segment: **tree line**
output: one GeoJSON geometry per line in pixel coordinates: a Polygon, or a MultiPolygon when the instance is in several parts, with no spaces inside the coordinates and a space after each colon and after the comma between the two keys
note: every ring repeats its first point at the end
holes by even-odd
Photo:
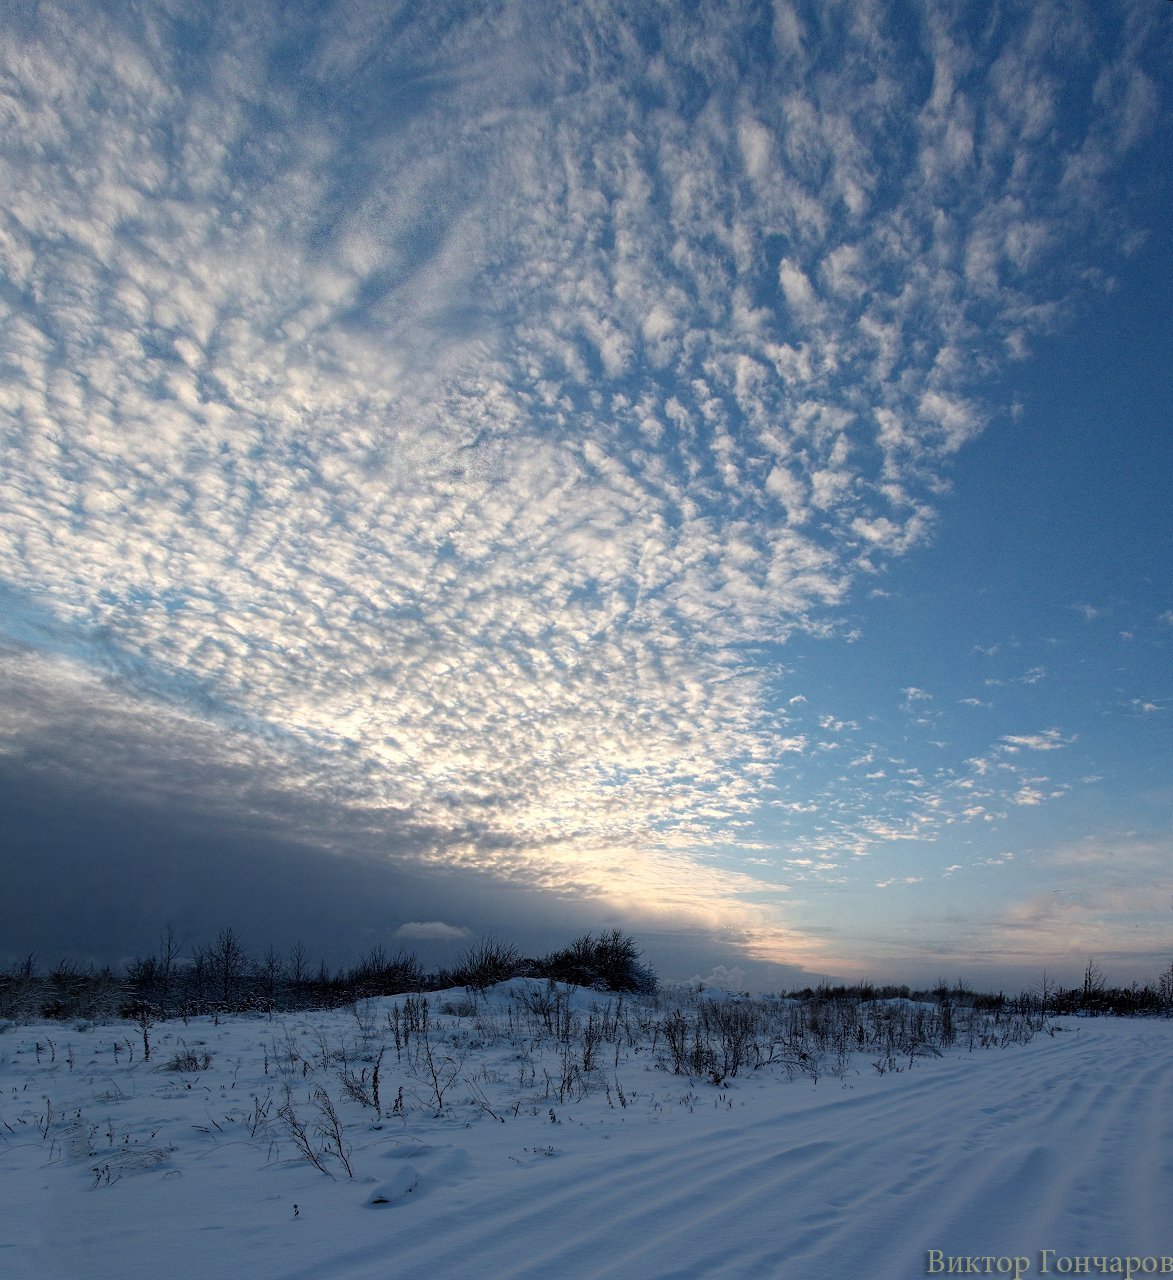
{"type": "MultiPolygon", "coordinates": [[[[299,941],[283,953],[271,945],[255,957],[232,926],[221,928],[212,942],[185,949],[170,925],[162,930],[156,950],[132,959],[119,971],[62,960],[51,970],[42,972],[33,953],[0,976],[0,1019],[101,1020],[113,1017],[160,1019],[234,1013],[262,1013],[342,1006],[377,996],[465,987],[474,992],[515,977],[542,978],[600,990],[652,994],[658,986],[656,971],[642,962],[642,950],[631,936],[618,929],[585,934],[541,957],[527,957],[513,944],[488,935],[468,945],[452,967],[427,972],[413,952],[373,945],[354,965],[331,971],[322,959],[313,964],[306,946],[299,941]]],[[[970,1008],[995,1014],[1173,1016],[1173,963],[1154,981],[1111,986],[1098,963],[1089,959],[1079,986],[1065,987],[1044,974],[1040,983],[1015,995],[972,991],[966,982],[941,980],[929,988],[863,983],[806,987],[781,994],[806,1002],[907,1000],[946,1009],[970,1008]]]]}
{"type": "Polygon", "coordinates": [[[970,1007],[986,1012],[1054,1016],[1069,1015],[1173,1016],[1173,963],[1156,979],[1142,984],[1135,981],[1126,987],[1110,985],[1100,965],[1093,959],[1088,959],[1080,985],[1067,988],[1044,973],[1039,983],[1017,994],[975,992],[962,980],[952,983],[942,979],[931,987],[919,989],[904,985],[879,985],[868,983],[810,986],[790,991],[792,997],[804,1000],[853,1000],[862,1002],[900,1000],[957,1007],[970,1007]]]}
{"type": "Polygon", "coordinates": [[[463,986],[476,991],[513,977],[545,978],[603,990],[651,993],[658,986],[655,971],[641,962],[642,951],[633,938],[619,929],[585,934],[543,957],[527,957],[512,944],[485,936],[465,948],[453,967],[427,972],[413,952],[374,945],[352,967],[330,971],[323,959],[314,964],[304,943],[296,942],[285,954],[270,945],[260,956],[251,955],[238,932],[231,926],[221,928],[212,942],[185,949],[170,925],[162,931],[155,951],[131,959],[122,969],[86,967],[65,959],[44,973],[31,953],[0,978],[0,1018],[66,1020],[150,1016],[155,1019],[337,1007],[373,997],[463,986]]]}

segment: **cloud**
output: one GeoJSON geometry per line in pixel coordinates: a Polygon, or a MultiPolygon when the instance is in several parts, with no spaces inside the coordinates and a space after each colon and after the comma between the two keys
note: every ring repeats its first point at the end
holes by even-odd
{"type": "Polygon", "coordinates": [[[448,942],[459,941],[471,935],[471,930],[463,926],[457,926],[438,921],[408,921],[398,927],[395,932],[395,937],[413,940],[422,940],[448,942]]]}
{"type": "Polygon", "coordinates": [[[738,992],[744,990],[746,986],[746,970],[741,966],[716,965],[710,973],[704,977],[696,976],[689,981],[707,989],[714,989],[731,992],[738,992]]]}
{"type": "Polygon", "coordinates": [[[1047,677],[1046,669],[1039,665],[1030,669],[1021,675],[1005,679],[987,678],[983,683],[988,687],[1004,687],[1016,685],[1033,685],[1039,683],[1047,677]]]}
{"type": "Polygon", "coordinates": [[[1074,738],[1064,738],[1060,730],[1052,728],[1037,733],[1022,735],[1003,735],[1001,741],[1007,746],[1003,749],[1016,750],[1020,748],[1036,751],[1049,751],[1058,750],[1073,743],[1074,738]]]}
{"type": "MultiPolygon", "coordinates": [[[[929,885],[904,907],[903,926],[917,935],[915,947],[899,942],[899,932],[874,933],[865,919],[852,932],[851,944],[860,950],[862,961],[842,960],[839,968],[858,973],[875,973],[878,961],[887,971],[933,978],[936,966],[947,962],[976,980],[1037,985],[1045,970],[1052,983],[1077,984],[1089,956],[1095,956],[1113,984],[1153,980],[1167,968],[1168,915],[1173,902],[1167,893],[1155,892],[1170,854],[1167,840],[1122,832],[1114,836],[1101,834],[1033,853],[1032,872],[1020,865],[1016,877],[1000,879],[997,895],[968,882],[964,906],[958,905],[951,894],[934,902],[929,885]]],[[[974,862],[974,867],[997,869],[1015,857],[1006,851],[974,862]]],[[[955,864],[945,869],[945,881],[954,880],[961,867],[955,864]]],[[[892,889],[901,882],[897,876],[886,884],[892,889]]],[[[895,898],[891,910],[899,909],[900,898],[895,898]]]]}
{"type": "MultiPolygon", "coordinates": [[[[806,736],[773,730],[778,677],[748,652],[823,626],[863,577],[927,539],[949,458],[987,422],[983,377],[1080,288],[1085,249],[1113,234],[1101,218],[1113,149],[1136,145],[1153,113],[1151,88],[1116,31],[1094,73],[1074,45],[1014,52],[1037,18],[1007,12],[988,43],[942,12],[920,30],[888,11],[839,32],[842,49],[824,75],[790,75],[813,54],[801,19],[776,18],[777,56],[724,9],[666,17],[652,51],[643,25],[619,6],[451,13],[440,38],[427,15],[395,26],[363,6],[327,6],[290,42],[275,10],[238,20],[154,12],[149,37],[132,16],[41,8],[0,40],[6,87],[0,179],[13,196],[0,229],[0,261],[11,288],[0,316],[5,473],[0,482],[0,575],[67,637],[68,659],[38,669],[35,679],[89,716],[142,714],[141,741],[212,742],[209,791],[269,774],[275,794],[314,797],[347,835],[388,814],[415,866],[462,866],[533,887],[645,903],[710,923],[743,923],[759,881],[706,863],[704,849],[732,838],[772,797],[770,774],[747,767],[805,754],[806,736]],[[1059,134],[1049,126],[1072,77],[1093,98],[1059,134]],[[974,109],[976,87],[997,69],[999,84],[1031,84],[974,109]]],[[[27,707],[8,749],[34,755],[53,736],[27,707]]],[[[804,945],[776,913],[753,945],[804,945]]],[[[1054,749],[1046,734],[1003,744],[1054,749]]],[[[931,828],[927,811],[901,830],[931,828]]]]}

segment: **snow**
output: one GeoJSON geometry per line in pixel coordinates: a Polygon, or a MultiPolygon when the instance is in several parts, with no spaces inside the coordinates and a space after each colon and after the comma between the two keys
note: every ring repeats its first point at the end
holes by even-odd
{"type": "MultiPolygon", "coordinates": [[[[465,993],[428,995],[434,1078],[417,1041],[396,1053],[392,1022],[405,997],[376,1000],[359,1010],[171,1021],[154,1026],[149,1063],[133,1023],[8,1025],[0,1036],[0,1275],[7,1280],[206,1280],[230,1276],[365,1280],[388,1277],[679,1277],[915,1277],[925,1275],[930,1249],[947,1258],[1028,1258],[1033,1275],[1062,1258],[1173,1255],[1173,1020],[1060,1019],[1027,1043],[969,1050],[965,1044],[879,1072],[868,1053],[809,1074],[767,1065],[720,1083],[672,1074],[643,1031],[600,1044],[592,1070],[566,1075],[568,1047],[519,1017],[524,983],[490,990],[472,1017],[444,1015],[465,993]],[[347,1092],[342,1072],[367,1089],[380,1047],[380,1115],[347,1092]],[[352,1178],[330,1148],[319,1090],[335,1109],[352,1178]],[[327,1172],[300,1156],[281,1107],[289,1103],[327,1172]],[[169,1071],[168,1061],[183,1049],[212,1056],[206,1069],[169,1071]]],[[[569,999],[581,1022],[615,998],[580,990],[569,999]]]]}

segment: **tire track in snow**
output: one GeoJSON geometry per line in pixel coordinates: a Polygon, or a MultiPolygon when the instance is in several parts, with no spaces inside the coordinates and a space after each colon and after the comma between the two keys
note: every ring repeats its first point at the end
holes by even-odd
{"type": "MultiPolygon", "coordinates": [[[[1076,1254],[1170,1252],[1165,1224],[1169,1206],[1157,1212],[1153,1196],[1168,1195],[1168,1184],[1148,1174],[1139,1180],[1131,1153],[1149,1152],[1149,1163],[1159,1162],[1158,1152],[1170,1150],[1169,1112],[1156,1110],[1168,1094],[1173,1068],[1158,1050],[1121,1062],[1108,1035],[1092,1035],[1068,1043],[1065,1058],[1039,1053],[1017,1081],[1002,1068],[985,1079],[975,1115],[973,1103],[963,1099],[936,1141],[933,1161],[925,1170],[931,1194],[918,1196],[920,1216],[930,1222],[937,1202],[935,1238],[924,1246],[957,1255],[1024,1254],[1035,1259],[1043,1247],[1076,1254]],[[1155,1140],[1151,1125],[1161,1125],[1155,1140]],[[1001,1096],[989,1098],[995,1086],[1001,1096]]],[[[885,1194],[898,1194],[903,1188],[897,1180],[861,1209],[878,1209],[885,1194]]]]}
{"type": "MultiPolygon", "coordinates": [[[[814,1099],[779,1085],[778,1105],[765,1108],[749,1083],[743,1092],[752,1129],[737,1113],[673,1117],[662,1124],[613,1127],[606,1143],[588,1129],[545,1130],[562,1154],[424,1198],[396,1219],[393,1252],[367,1247],[329,1259],[329,1274],[339,1280],[361,1280],[384,1274],[389,1255],[395,1258],[394,1275],[465,1276],[470,1269],[505,1280],[544,1280],[549,1276],[671,1280],[816,1274],[898,1280],[924,1274],[926,1252],[1036,1256],[1043,1247],[1067,1253],[1170,1253],[1166,1222],[1173,1164],[1173,1070],[1167,1033],[1129,1036],[1126,1056],[1109,1029],[1087,1024],[1033,1044],[926,1064],[911,1074],[857,1081],[851,1093],[829,1079],[814,1099]]],[[[302,1275],[320,1280],[322,1263],[308,1263],[302,1275]]]]}

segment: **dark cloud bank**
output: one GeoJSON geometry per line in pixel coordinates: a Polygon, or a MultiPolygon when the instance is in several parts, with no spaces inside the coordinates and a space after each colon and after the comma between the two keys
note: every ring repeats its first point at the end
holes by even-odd
{"type": "Polygon", "coordinates": [[[0,755],[0,838],[4,851],[6,890],[0,897],[0,965],[9,966],[33,952],[42,968],[64,959],[113,966],[155,949],[162,927],[171,925],[185,947],[209,942],[224,925],[232,925],[253,955],[300,941],[332,968],[351,963],[373,945],[413,950],[427,966],[450,964],[463,945],[483,933],[507,938],[527,953],[542,954],[583,931],[617,925],[636,933],[648,961],[670,981],[710,975],[721,966],[775,986],[807,979],[796,966],[751,964],[729,943],[687,930],[641,929],[639,919],[619,918],[608,906],[445,863],[445,848],[453,836],[414,825],[407,815],[358,809],[272,782],[262,766],[233,756],[230,730],[217,742],[213,723],[204,722],[202,744],[190,723],[152,716],[150,702],[139,703],[137,721],[101,681],[67,698],[29,672],[19,652],[7,652],[0,695],[15,720],[36,725],[16,750],[0,755]],[[444,930],[399,929],[421,922],[442,922],[461,937],[419,937],[444,930]]]}

